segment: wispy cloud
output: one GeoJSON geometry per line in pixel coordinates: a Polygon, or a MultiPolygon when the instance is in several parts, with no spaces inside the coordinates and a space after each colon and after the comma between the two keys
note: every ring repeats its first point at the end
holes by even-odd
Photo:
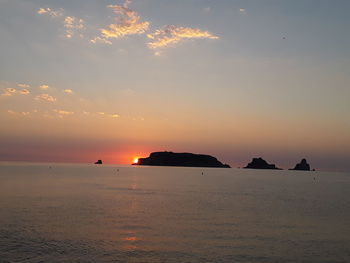
{"type": "Polygon", "coordinates": [[[116,119],[121,117],[120,115],[116,113],[112,113],[112,114],[100,111],[98,112],[92,112],[82,111],[82,113],[86,116],[93,117],[104,118],[104,119],[109,117],[112,118],[116,119]]]}
{"type": "Polygon", "coordinates": [[[56,10],[49,8],[39,8],[39,10],[37,12],[38,14],[43,15],[43,14],[48,15],[55,18],[55,17],[59,17],[63,16],[63,11],[65,10],[61,9],[56,10]]]}
{"type": "Polygon", "coordinates": [[[62,118],[65,116],[73,115],[75,113],[71,111],[62,110],[54,109],[53,111],[59,115],[59,116],[57,117],[62,118]]]}
{"type": "Polygon", "coordinates": [[[64,35],[68,38],[72,38],[76,32],[77,31],[85,29],[84,20],[82,19],[78,19],[72,16],[66,16],[63,23],[64,23],[64,27],[66,28],[66,35],[64,35]]]}
{"type": "Polygon", "coordinates": [[[47,85],[42,85],[38,87],[42,90],[46,90],[49,89],[49,86],[47,85]]]}
{"type": "Polygon", "coordinates": [[[108,26],[109,27],[101,30],[101,36],[95,38],[90,41],[93,43],[103,43],[110,44],[109,38],[120,38],[124,37],[128,35],[134,35],[141,34],[145,33],[148,29],[150,24],[148,21],[142,22],[140,17],[138,13],[129,8],[130,1],[126,1],[123,5],[108,5],[107,7],[112,9],[117,16],[115,19],[117,23],[113,23],[108,26]]]}
{"type": "MultiPolygon", "coordinates": [[[[15,88],[6,88],[5,90],[4,88],[4,92],[0,95],[3,96],[8,97],[13,95],[16,94],[26,95],[30,94],[30,91],[28,89],[24,89],[24,88],[20,90],[19,90],[15,88]]],[[[16,86],[18,86],[22,85],[20,84],[18,85],[16,86]]],[[[25,85],[29,87],[31,86],[27,85],[25,85]]]]}
{"type": "Polygon", "coordinates": [[[35,98],[35,99],[40,101],[55,102],[57,99],[56,98],[48,94],[41,94],[39,96],[38,94],[35,98]]]}
{"type": "MultiPolygon", "coordinates": [[[[90,39],[90,43],[96,44],[100,43],[104,44],[113,45],[112,40],[132,35],[139,35],[144,34],[149,30],[151,22],[147,21],[142,21],[140,15],[130,7],[131,0],[126,0],[124,4],[118,5],[108,5],[107,7],[113,11],[115,15],[114,22],[100,29],[100,34],[90,39]]],[[[147,35],[149,41],[147,44],[150,49],[158,49],[176,45],[190,39],[218,39],[219,37],[207,31],[198,28],[175,26],[177,25],[168,25],[147,35]]],[[[54,10],[50,8],[41,8],[36,12],[41,15],[48,15],[54,18],[59,18],[62,22],[65,29],[65,38],[71,38],[76,35],[83,37],[82,30],[88,30],[89,28],[83,19],[79,19],[73,16],[67,16],[65,10],[63,9],[54,10]]],[[[211,7],[206,7],[201,10],[205,13],[211,12],[211,7]]],[[[161,51],[156,51],[154,55],[161,55],[161,51]]],[[[239,11],[245,13],[245,9],[241,8],[239,11]]]]}
{"type": "Polygon", "coordinates": [[[63,90],[64,93],[69,94],[73,94],[74,93],[73,90],[69,89],[67,89],[63,90]]]}
{"type": "Polygon", "coordinates": [[[239,11],[241,14],[246,14],[247,13],[245,8],[240,8],[239,11]]]}
{"type": "MultiPolygon", "coordinates": [[[[107,8],[111,9],[115,15],[114,22],[98,30],[101,32],[93,38],[89,38],[90,43],[95,44],[102,44],[113,45],[112,39],[118,39],[133,35],[138,35],[147,34],[148,40],[147,44],[148,48],[153,49],[155,56],[160,56],[163,54],[163,50],[168,47],[174,47],[186,41],[196,39],[219,39],[219,37],[208,31],[203,30],[199,28],[176,26],[178,25],[168,25],[152,32],[152,33],[146,34],[150,28],[151,22],[142,20],[139,14],[131,8],[130,9],[131,0],[125,0],[124,4],[116,5],[107,5],[107,8]]],[[[54,10],[50,8],[41,8],[36,12],[41,15],[48,15],[54,18],[61,20],[65,29],[65,37],[69,39],[75,36],[79,36],[83,39],[82,29],[89,33],[91,28],[85,22],[83,19],[79,19],[73,16],[67,16],[65,10],[63,9],[54,10]]],[[[211,7],[207,6],[207,7],[202,8],[202,12],[206,14],[211,13],[211,7]]],[[[245,9],[243,8],[238,9],[241,13],[245,13],[245,9]]]]}
{"type": "MultiPolygon", "coordinates": [[[[77,32],[85,29],[85,23],[83,19],[79,19],[73,16],[66,16],[64,15],[65,11],[64,9],[54,10],[50,8],[40,8],[37,12],[38,14],[43,15],[48,15],[53,18],[59,18],[62,22],[65,29],[65,37],[68,38],[72,38],[76,33],[77,32]]],[[[78,36],[82,36],[81,32],[78,36]]]]}
{"type": "Polygon", "coordinates": [[[11,110],[7,110],[7,113],[11,115],[20,116],[27,116],[31,114],[30,112],[18,112],[11,110]]]}
{"type": "Polygon", "coordinates": [[[12,93],[16,93],[18,91],[14,88],[6,88],[6,92],[12,93]]]}
{"type": "Polygon", "coordinates": [[[8,92],[3,92],[5,93],[1,93],[1,96],[6,97],[12,96],[12,94],[8,92]]]}
{"type": "Polygon", "coordinates": [[[99,37],[95,37],[95,38],[90,40],[91,43],[95,44],[100,43],[112,45],[112,42],[106,39],[107,38],[99,37]]]}
{"type": "Polygon", "coordinates": [[[28,89],[23,89],[18,92],[23,95],[27,95],[31,93],[30,92],[28,89]]]}
{"type": "Polygon", "coordinates": [[[26,88],[30,88],[30,85],[26,84],[17,84],[18,87],[28,89],[26,88]]]}
{"type": "Polygon", "coordinates": [[[154,49],[158,48],[162,48],[175,45],[189,39],[218,39],[219,37],[212,34],[210,32],[195,28],[183,27],[179,27],[172,25],[170,25],[158,30],[153,33],[146,36],[151,40],[148,44],[149,48],[154,49]]]}
{"type": "Polygon", "coordinates": [[[17,89],[13,88],[6,88],[5,90],[4,88],[4,92],[0,95],[3,96],[8,97],[13,95],[13,94],[17,93],[17,89]]]}

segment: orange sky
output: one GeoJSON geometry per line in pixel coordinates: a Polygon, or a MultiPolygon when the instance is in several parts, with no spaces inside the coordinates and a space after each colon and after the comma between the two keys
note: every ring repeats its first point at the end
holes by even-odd
{"type": "Polygon", "coordinates": [[[306,157],[315,168],[327,170],[350,170],[350,64],[350,36],[343,33],[350,25],[347,4],[330,6],[322,0],[318,1],[311,14],[301,2],[288,1],[266,8],[259,2],[226,1],[213,4],[196,1],[168,1],[166,6],[160,0],[146,1],[117,1],[108,3],[85,0],[61,3],[51,0],[42,2],[28,1],[6,1],[1,4],[0,17],[7,22],[0,25],[2,40],[0,54],[0,160],[67,162],[93,162],[100,158],[107,163],[131,164],[135,157],[144,157],[153,151],[173,151],[211,154],[235,167],[244,165],[253,157],[263,157],[279,166],[288,168],[306,157]]]}

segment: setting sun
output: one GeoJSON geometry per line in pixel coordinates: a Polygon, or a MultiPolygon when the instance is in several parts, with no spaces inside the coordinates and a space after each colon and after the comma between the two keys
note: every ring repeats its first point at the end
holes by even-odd
{"type": "Polygon", "coordinates": [[[134,159],[133,163],[136,164],[138,163],[139,158],[134,158],[134,159]]]}

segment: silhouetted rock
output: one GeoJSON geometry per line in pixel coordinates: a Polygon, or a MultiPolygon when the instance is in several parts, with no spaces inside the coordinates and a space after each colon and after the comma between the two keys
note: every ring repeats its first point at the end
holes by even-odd
{"type": "Polygon", "coordinates": [[[93,164],[102,164],[102,160],[98,160],[98,161],[93,164]]]}
{"type": "Polygon", "coordinates": [[[276,169],[280,170],[282,169],[278,168],[273,164],[268,164],[264,159],[260,158],[254,158],[253,157],[252,162],[248,163],[249,164],[245,167],[243,168],[258,169],[276,169]]]}
{"type": "Polygon", "coordinates": [[[171,166],[194,167],[213,167],[226,168],[230,168],[230,166],[226,164],[223,164],[214,157],[208,155],[188,153],[184,153],[162,152],[152,152],[149,157],[145,158],[139,158],[137,163],[132,164],[134,165],[138,165],[161,166],[171,166]]]}
{"type": "Polygon", "coordinates": [[[310,166],[307,162],[306,159],[302,159],[300,163],[296,164],[295,168],[293,169],[289,169],[292,170],[299,170],[306,171],[310,171],[310,166]]]}

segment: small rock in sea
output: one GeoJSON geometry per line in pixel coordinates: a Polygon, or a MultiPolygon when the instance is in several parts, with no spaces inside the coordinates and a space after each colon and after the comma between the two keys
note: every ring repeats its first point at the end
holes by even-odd
{"type": "Polygon", "coordinates": [[[249,164],[245,167],[243,168],[258,169],[275,169],[280,170],[280,168],[278,168],[274,165],[276,164],[268,164],[264,159],[260,158],[253,158],[252,162],[248,163],[249,164]]]}
{"type": "Polygon", "coordinates": [[[302,159],[300,163],[296,164],[297,165],[293,168],[295,169],[289,169],[292,170],[308,171],[310,171],[310,166],[307,162],[306,159],[302,159]]]}

